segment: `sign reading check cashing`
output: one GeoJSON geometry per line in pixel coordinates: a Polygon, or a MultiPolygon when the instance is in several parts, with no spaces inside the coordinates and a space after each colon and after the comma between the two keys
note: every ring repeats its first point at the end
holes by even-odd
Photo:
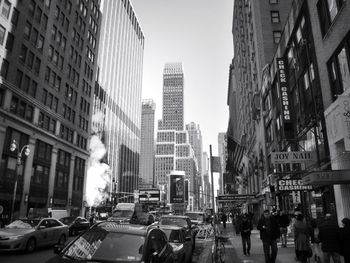
{"type": "Polygon", "coordinates": [[[271,152],[271,163],[273,164],[277,164],[296,163],[315,162],[316,160],[316,155],[314,151],[300,151],[296,152],[271,152]]]}
{"type": "Polygon", "coordinates": [[[305,185],[302,180],[284,179],[282,179],[278,181],[278,191],[300,191],[307,190],[311,190],[314,188],[310,185],[305,185]]]}

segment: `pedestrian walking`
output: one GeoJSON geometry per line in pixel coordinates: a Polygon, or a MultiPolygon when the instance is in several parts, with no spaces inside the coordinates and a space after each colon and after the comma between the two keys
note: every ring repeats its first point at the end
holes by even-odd
{"type": "Polygon", "coordinates": [[[311,228],[310,229],[310,238],[313,249],[314,261],[318,262],[316,263],[321,263],[321,250],[319,236],[319,230],[316,219],[312,219],[310,223],[311,228]]]}
{"type": "Polygon", "coordinates": [[[226,227],[227,217],[225,212],[223,212],[221,217],[221,221],[222,219],[224,229],[226,229],[226,227]]]}
{"type": "Polygon", "coordinates": [[[288,227],[290,223],[290,221],[289,217],[285,211],[282,211],[281,216],[280,214],[279,224],[280,228],[281,238],[282,247],[287,247],[287,239],[288,227]]]}
{"type": "Polygon", "coordinates": [[[252,229],[253,229],[252,221],[250,219],[247,214],[244,214],[240,225],[240,230],[242,242],[243,250],[244,255],[250,255],[251,244],[251,240],[250,238],[252,229]]]}
{"type": "Polygon", "coordinates": [[[326,214],[324,223],[320,225],[319,230],[319,238],[321,243],[321,247],[323,254],[323,263],[330,263],[330,258],[332,257],[334,263],[340,263],[340,233],[338,225],[332,220],[332,215],[330,214],[326,214]]]}
{"type": "Polygon", "coordinates": [[[310,237],[310,232],[309,228],[307,224],[304,220],[304,216],[302,214],[298,214],[296,217],[296,221],[293,227],[294,229],[294,240],[297,259],[302,263],[306,263],[308,259],[308,257],[312,257],[312,252],[310,242],[309,243],[310,237]]]}
{"type": "Polygon", "coordinates": [[[340,229],[341,248],[341,253],[344,258],[344,262],[346,263],[350,263],[350,219],[348,218],[344,218],[342,221],[344,227],[340,229]]]}
{"type": "Polygon", "coordinates": [[[258,223],[257,228],[260,232],[260,239],[262,240],[265,258],[265,263],[275,263],[277,255],[278,250],[277,245],[277,240],[280,236],[280,233],[279,226],[276,220],[272,215],[271,217],[269,210],[265,210],[263,214],[258,223]]]}

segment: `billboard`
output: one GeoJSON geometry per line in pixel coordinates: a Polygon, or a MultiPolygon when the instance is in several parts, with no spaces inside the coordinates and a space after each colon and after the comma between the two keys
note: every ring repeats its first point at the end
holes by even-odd
{"type": "Polygon", "coordinates": [[[160,200],[160,190],[158,189],[139,189],[139,201],[140,203],[147,202],[159,202],[160,200]]]}
{"type": "Polygon", "coordinates": [[[170,177],[170,203],[184,203],[185,201],[185,180],[184,175],[180,174],[171,174],[170,177]]]}

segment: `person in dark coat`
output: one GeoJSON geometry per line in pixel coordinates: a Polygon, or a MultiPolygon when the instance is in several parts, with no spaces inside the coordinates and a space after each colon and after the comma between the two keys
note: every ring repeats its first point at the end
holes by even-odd
{"type": "Polygon", "coordinates": [[[310,240],[310,231],[309,227],[305,221],[304,220],[304,216],[301,214],[297,214],[295,224],[293,225],[294,233],[294,240],[296,253],[298,260],[302,263],[306,263],[309,255],[309,251],[311,251],[311,248],[309,240],[310,240]]]}
{"type": "Polygon", "coordinates": [[[341,262],[340,257],[340,231],[338,226],[332,219],[332,215],[330,214],[326,214],[324,223],[320,225],[319,230],[319,239],[321,243],[321,247],[323,254],[323,263],[330,263],[330,258],[332,257],[334,263],[339,263],[341,262]]]}
{"type": "Polygon", "coordinates": [[[278,250],[277,245],[277,240],[280,236],[280,231],[278,223],[274,217],[270,215],[270,214],[269,210],[265,210],[263,214],[258,223],[257,228],[260,232],[260,239],[262,240],[265,258],[265,262],[268,263],[275,263],[277,255],[278,250]]]}
{"type": "Polygon", "coordinates": [[[252,222],[247,214],[244,214],[239,228],[241,235],[243,250],[244,255],[250,255],[251,243],[250,235],[253,228],[252,222]]]}
{"type": "Polygon", "coordinates": [[[279,223],[281,235],[281,239],[282,247],[287,247],[287,239],[288,227],[290,223],[290,220],[288,215],[283,211],[279,219],[279,223]]]}
{"type": "Polygon", "coordinates": [[[341,254],[343,255],[345,263],[350,263],[350,219],[348,218],[344,218],[342,221],[342,222],[344,226],[340,231],[341,247],[341,254]]]}
{"type": "Polygon", "coordinates": [[[221,217],[221,221],[222,219],[224,229],[226,229],[226,227],[227,217],[225,212],[223,212],[221,217]]]}

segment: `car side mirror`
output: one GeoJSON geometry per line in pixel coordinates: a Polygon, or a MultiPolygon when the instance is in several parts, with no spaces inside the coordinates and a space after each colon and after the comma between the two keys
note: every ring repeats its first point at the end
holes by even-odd
{"type": "Polygon", "coordinates": [[[152,261],[150,262],[155,263],[160,263],[159,256],[158,252],[153,252],[152,255],[152,261]]]}
{"type": "Polygon", "coordinates": [[[64,245],[60,244],[58,244],[54,246],[54,253],[57,254],[61,253],[62,249],[63,251],[64,245]]]}

